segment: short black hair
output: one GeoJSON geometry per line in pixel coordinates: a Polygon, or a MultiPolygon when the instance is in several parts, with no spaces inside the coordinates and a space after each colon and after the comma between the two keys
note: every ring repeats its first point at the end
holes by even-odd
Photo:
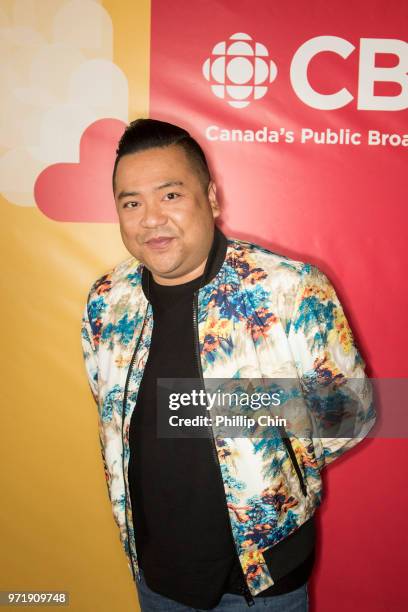
{"type": "Polygon", "coordinates": [[[166,147],[172,145],[177,145],[182,147],[195,170],[199,176],[204,192],[207,189],[211,176],[205,154],[198,142],[190,135],[188,131],[176,125],[166,122],[154,119],[146,118],[138,118],[130,123],[126,128],[118,143],[113,171],[112,182],[113,191],[115,191],[115,178],[117,166],[119,161],[123,156],[145,150],[158,147],[166,147]]]}

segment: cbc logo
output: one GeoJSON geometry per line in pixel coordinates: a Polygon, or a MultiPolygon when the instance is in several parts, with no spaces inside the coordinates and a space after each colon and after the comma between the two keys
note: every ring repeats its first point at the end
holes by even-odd
{"type": "MultiPolygon", "coordinates": [[[[310,107],[321,110],[333,110],[345,107],[356,98],[358,110],[375,111],[396,111],[408,109],[408,43],[398,39],[360,38],[358,52],[354,45],[345,39],[337,36],[318,36],[306,41],[297,48],[292,58],[288,78],[295,94],[301,102],[310,107]],[[323,94],[315,90],[308,77],[308,67],[313,58],[324,52],[334,53],[346,60],[354,51],[359,53],[358,71],[354,76],[354,93],[341,85],[341,72],[337,91],[329,94],[323,94]],[[397,84],[400,91],[397,95],[376,95],[374,85],[379,82],[387,82],[397,84]],[[380,54],[390,55],[398,60],[392,67],[378,67],[376,57],[380,54]]],[[[204,61],[202,68],[204,76],[211,84],[211,89],[215,96],[225,99],[234,108],[243,108],[249,105],[250,101],[262,98],[268,92],[268,84],[273,82],[277,75],[277,66],[268,56],[268,50],[263,44],[254,42],[248,34],[236,33],[231,36],[227,42],[220,42],[213,47],[212,56],[204,61]]]]}
{"type": "Polygon", "coordinates": [[[234,33],[227,42],[223,41],[216,44],[211,52],[215,58],[207,58],[203,64],[202,69],[204,76],[211,84],[211,89],[215,96],[225,99],[230,106],[237,108],[243,108],[249,105],[250,101],[262,98],[268,90],[268,83],[273,82],[277,74],[277,66],[269,57],[268,49],[262,44],[254,41],[249,35],[244,33],[234,33]]]}

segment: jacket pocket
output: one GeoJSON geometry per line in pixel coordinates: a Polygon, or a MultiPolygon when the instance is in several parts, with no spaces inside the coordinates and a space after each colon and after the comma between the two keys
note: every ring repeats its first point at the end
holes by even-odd
{"type": "Polygon", "coordinates": [[[280,425],[278,429],[287,452],[296,473],[299,481],[300,487],[304,496],[307,497],[307,489],[305,480],[303,476],[302,471],[297,460],[296,455],[293,448],[290,440],[284,427],[280,425]]]}

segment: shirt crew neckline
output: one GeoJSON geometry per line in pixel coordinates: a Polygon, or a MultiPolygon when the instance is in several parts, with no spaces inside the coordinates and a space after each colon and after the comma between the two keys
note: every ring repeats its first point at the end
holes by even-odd
{"type": "Polygon", "coordinates": [[[165,293],[167,292],[170,293],[173,291],[182,290],[185,288],[187,289],[196,284],[202,279],[203,273],[193,279],[185,282],[172,285],[167,285],[156,282],[153,277],[149,270],[149,277],[150,287],[157,291],[165,293]]]}

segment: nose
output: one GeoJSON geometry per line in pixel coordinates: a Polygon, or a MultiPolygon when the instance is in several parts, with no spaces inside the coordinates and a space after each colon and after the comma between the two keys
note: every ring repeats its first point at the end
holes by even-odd
{"type": "Polygon", "coordinates": [[[160,202],[154,201],[148,202],[146,201],[144,208],[144,212],[142,218],[140,222],[143,227],[150,229],[163,225],[167,224],[167,216],[163,212],[160,202]]]}

